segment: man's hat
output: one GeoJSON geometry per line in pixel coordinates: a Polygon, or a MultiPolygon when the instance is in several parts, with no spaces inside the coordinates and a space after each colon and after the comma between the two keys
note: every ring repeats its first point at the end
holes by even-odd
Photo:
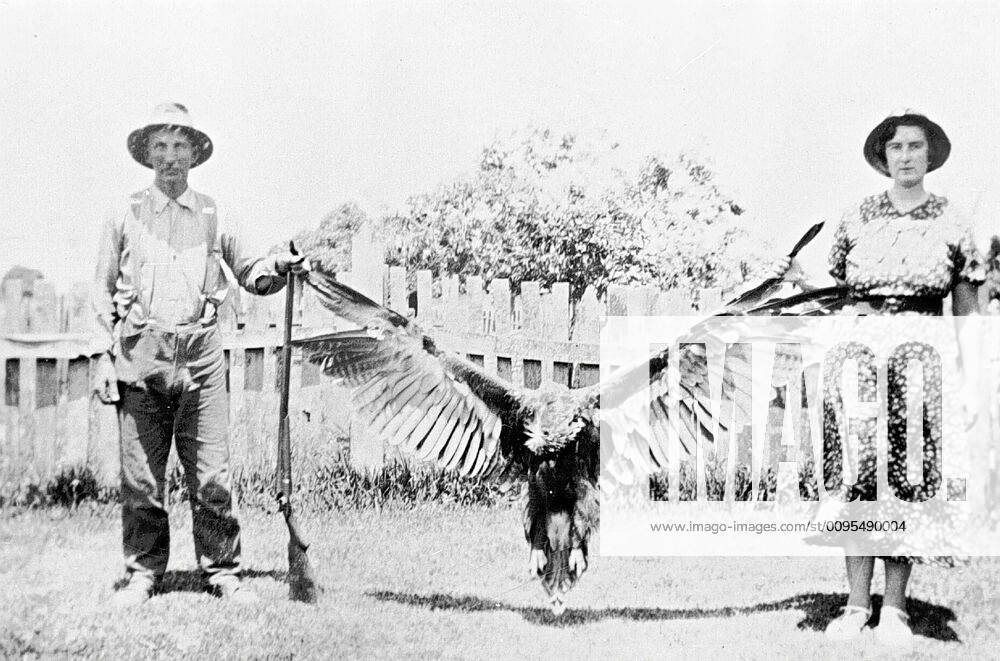
{"type": "Polygon", "coordinates": [[[920,112],[909,107],[889,115],[872,130],[865,141],[863,151],[866,161],[877,171],[885,176],[890,176],[885,159],[885,144],[893,137],[898,126],[920,126],[924,131],[930,151],[927,173],[936,170],[947,160],[951,149],[951,144],[943,129],[920,112]]]}
{"type": "Polygon", "coordinates": [[[147,149],[148,137],[151,132],[164,128],[178,129],[184,132],[192,143],[193,152],[192,168],[204,163],[212,154],[213,146],[209,137],[204,133],[194,128],[190,115],[186,107],[178,103],[161,103],[154,108],[150,121],[142,128],[135,130],[128,136],[127,148],[134,159],[145,167],[152,168],[147,161],[147,149]]]}

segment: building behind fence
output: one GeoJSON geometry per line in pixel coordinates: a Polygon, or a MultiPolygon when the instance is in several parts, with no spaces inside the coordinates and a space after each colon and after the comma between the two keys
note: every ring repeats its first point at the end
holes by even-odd
{"type": "MultiPolygon", "coordinates": [[[[0,411],[0,494],[45,484],[68,468],[90,467],[103,485],[117,484],[119,468],[116,411],[90,395],[90,376],[95,364],[94,320],[86,287],[77,287],[61,297],[45,281],[11,278],[4,280],[0,353],[5,372],[4,398],[0,411]]],[[[578,388],[598,381],[599,319],[601,315],[689,314],[693,311],[688,298],[647,287],[611,287],[602,301],[591,288],[579,301],[571,301],[566,282],[544,289],[536,282],[523,282],[516,296],[507,280],[497,279],[485,286],[481,278],[444,277],[435,282],[429,271],[416,272],[416,320],[443,348],[463,354],[490,373],[531,389],[551,381],[578,388]]],[[[272,471],[275,457],[284,293],[259,298],[237,291],[219,313],[229,371],[232,462],[235,470],[272,471]]],[[[297,464],[323,462],[349,448],[350,459],[357,466],[378,467],[385,459],[385,449],[354,424],[348,393],[327,380],[295,350],[290,377],[292,429],[297,464]]],[[[404,314],[411,304],[404,268],[384,265],[382,247],[366,227],[352,241],[352,272],[337,275],[341,281],[404,314]]],[[[350,328],[348,323],[330,316],[308,290],[299,294],[295,311],[295,336],[350,328]]],[[[701,307],[714,307],[722,298],[718,289],[700,293],[701,307]]]]}

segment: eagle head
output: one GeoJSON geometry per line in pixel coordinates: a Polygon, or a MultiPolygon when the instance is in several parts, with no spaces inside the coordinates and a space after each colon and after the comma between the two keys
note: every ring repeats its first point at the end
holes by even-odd
{"type": "Polygon", "coordinates": [[[573,442],[586,424],[580,415],[579,403],[566,388],[549,388],[538,391],[527,407],[529,417],[525,426],[526,437],[525,444],[536,456],[559,452],[573,442]]]}

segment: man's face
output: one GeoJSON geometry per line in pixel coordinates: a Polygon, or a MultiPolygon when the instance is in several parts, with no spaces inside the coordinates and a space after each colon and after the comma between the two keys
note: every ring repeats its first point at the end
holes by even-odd
{"type": "Polygon", "coordinates": [[[161,129],[149,135],[147,149],[147,161],[154,171],[157,183],[170,184],[176,184],[186,182],[193,158],[193,147],[189,139],[184,132],[180,130],[161,129]]]}

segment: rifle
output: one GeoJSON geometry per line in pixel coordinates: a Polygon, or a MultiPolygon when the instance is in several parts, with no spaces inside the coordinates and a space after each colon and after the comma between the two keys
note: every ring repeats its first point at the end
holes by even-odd
{"type": "MultiPolygon", "coordinates": [[[[295,274],[290,269],[286,276],[286,300],[284,322],[284,341],[282,347],[282,373],[279,409],[278,458],[276,474],[276,492],[279,509],[283,515],[289,532],[288,553],[288,578],[291,600],[315,604],[317,597],[317,585],[314,572],[307,555],[309,545],[304,539],[299,529],[292,505],[293,488],[292,483],[290,430],[288,411],[291,358],[291,331],[294,309],[295,274]]],[[[290,250],[293,255],[297,254],[294,243],[290,241],[290,250]]]]}

